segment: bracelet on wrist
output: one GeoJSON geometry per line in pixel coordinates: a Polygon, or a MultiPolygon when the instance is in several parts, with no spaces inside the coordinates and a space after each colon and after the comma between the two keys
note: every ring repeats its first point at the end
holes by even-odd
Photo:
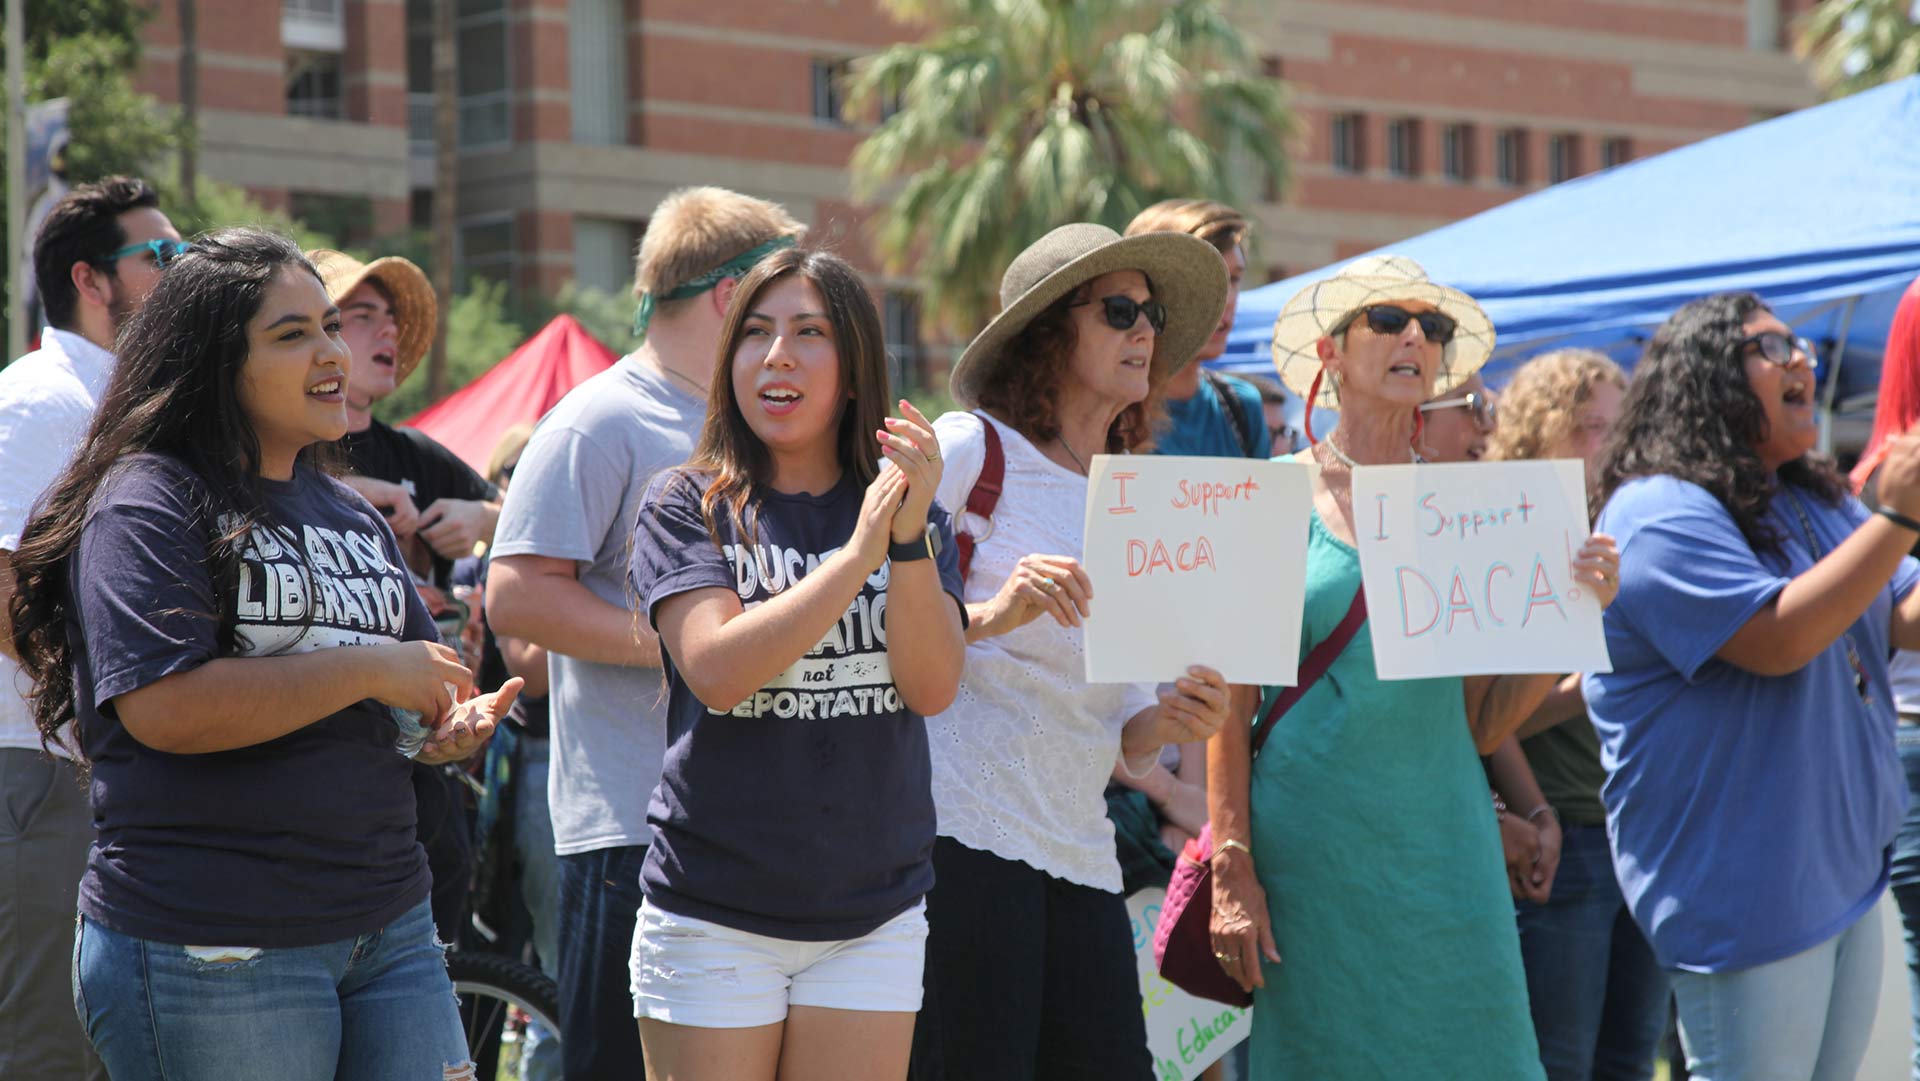
{"type": "Polygon", "coordinates": [[[1245,843],[1232,839],[1217,840],[1210,858],[1216,858],[1229,849],[1234,849],[1242,852],[1251,860],[1253,856],[1251,848],[1245,843]]]}
{"type": "Polygon", "coordinates": [[[1526,818],[1528,822],[1537,824],[1536,819],[1543,814],[1552,816],[1556,825],[1560,824],[1557,811],[1551,804],[1543,804],[1527,814],[1526,818]]]}
{"type": "Polygon", "coordinates": [[[1882,504],[1875,507],[1875,513],[1886,518],[1895,524],[1905,529],[1920,533],[1920,521],[1886,505],[1882,504]]]}

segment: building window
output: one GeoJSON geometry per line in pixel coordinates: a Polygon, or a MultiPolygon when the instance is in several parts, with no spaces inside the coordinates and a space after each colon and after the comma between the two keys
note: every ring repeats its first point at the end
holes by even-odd
{"type": "Polygon", "coordinates": [[[1475,179],[1475,129],[1471,124],[1457,123],[1445,127],[1443,143],[1445,176],[1455,182],[1470,183],[1475,179]]]}
{"type": "Polygon", "coordinates": [[[628,141],[628,41],[625,0],[570,0],[568,7],[569,30],[568,35],[572,138],[575,142],[602,145],[622,145],[628,141]]]}
{"type": "Polygon", "coordinates": [[[812,114],[815,120],[835,125],[844,125],[844,88],[850,73],[850,63],[845,60],[825,60],[815,59],[812,65],[812,114]]]}
{"type": "Polygon", "coordinates": [[[1365,172],[1365,116],[1357,113],[1333,115],[1331,122],[1330,142],[1331,162],[1336,171],[1351,173],[1365,172]]]}
{"type": "Polygon", "coordinates": [[[896,388],[920,387],[926,385],[923,350],[921,340],[919,299],[914,293],[889,291],[884,294],[882,309],[885,347],[892,369],[891,375],[896,388]]]}
{"type": "Polygon", "coordinates": [[[1630,139],[1626,137],[1611,137],[1603,140],[1601,147],[1602,168],[1611,168],[1624,164],[1632,160],[1632,148],[1630,139]]]}
{"type": "Polygon", "coordinates": [[[461,222],[457,231],[456,265],[461,269],[462,278],[476,277],[511,284],[515,252],[513,216],[510,212],[467,219],[461,222]]]}
{"type": "Polygon", "coordinates": [[[578,285],[613,296],[623,295],[634,274],[632,226],[628,221],[577,216],[573,222],[574,278],[578,285]]]}
{"type": "Polygon", "coordinates": [[[1395,176],[1411,178],[1420,175],[1420,122],[1413,118],[1402,118],[1388,123],[1388,168],[1395,176]]]}
{"type": "Polygon", "coordinates": [[[1262,76],[1269,79],[1278,80],[1283,77],[1283,58],[1277,55],[1268,55],[1261,58],[1262,76]]]}
{"type": "MultiPolygon", "coordinates": [[[[511,76],[508,43],[508,16],[505,0],[458,0],[455,11],[458,141],[462,149],[503,145],[511,141],[511,76]]],[[[407,67],[409,136],[416,152],[431,152],[434,137],[432,0],[407,0],[407,67]]]]}
{"type": "Polygon", "coordinates": [[[1581,174],[1579,135],[1564,133],[1553,136],[1549,143],[1549,183],[1560,183],[1574,178],[1581,174]]]}
{"type": "Polygon", "coordinates": [[[281,41],[289,50],[342,52],[345,46],[344,0],[282,0],[281,41]]]}
{"type": "Polygon", "coordinates": [[[332,52],[290,51],[287,55],[286,96],[286,111],[288,115],[316,119],[343,120],[341,54],[332,52]]]}
{"type": "Polygon", "coordinates": [[[1499,182],[1511,186],[1524,186],[1528,181],[1527,157],[1528,153],[1528,134],[1524,129],[1510,128],[1499,132],[1496,141],[1496,169],[1499,182]]]}

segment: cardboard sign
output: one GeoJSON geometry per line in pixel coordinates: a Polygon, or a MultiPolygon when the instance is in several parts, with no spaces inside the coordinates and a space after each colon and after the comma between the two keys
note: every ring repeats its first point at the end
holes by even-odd
{"type": "Polygon", "coordinates": [[[1207,457],[1098,455],[1093,458],[1086,510],[1083,563],[1095,590],[1085,633],[1087,682],[1162,682],[1184,677],[1189,665],[1207,664],[1235,683],[1290,685],[1296,680],[1313,467],[1307,463],[1207,457]]]}
{"type": "Polygon", "coordinates": [[[1583,470],[1579,460],[1359,467],[1353,471],[1353,509],[1378,677],[1386,680],[1488,674],[1611,671],[1596,598],[1574,578],[1572,564],[1589,531],[1583,470]]]}
{"type": "Polygon", "coordinates": [[[1165,889],[1153,888],[1139,891],[1127,899],[1141,983],[1141,995],[1150,1051],[1154,1058],[1154,1081],[1190,1081],[1249,1035],[1252,1011],[1192,996],[1160,977],[1153,960],[1153,934],[1165,896],[1165,889]]]}

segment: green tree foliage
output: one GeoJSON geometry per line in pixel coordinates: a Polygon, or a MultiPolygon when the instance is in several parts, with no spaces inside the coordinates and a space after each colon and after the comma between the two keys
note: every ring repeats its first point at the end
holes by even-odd
{"type": "Polygon", "coordinates": [[[1812,59],[1815,80],[1830,97],[1841,97],[1920,72],[1920,13],[1913,0],[1825,0],[1802,20],[1797,40],[1799,54],[1812,59]]]}
{"type": "Polygon", "coordinates": [[[849,116],[871,116],[882,100],[900,105],[860,146],[853,157],[856,197],[878,205],[877,245],[891,272],[916,274],[929,321],[956,334],[970,334],[997,306],[997,282],[1014,255],[1053,227],[1086,219],[1121,229],[1142,208],[1167,197],[1209,197],[1235,204],[1243,202],[1242,165],[1255,162],[1278,185],[1287,175],[1287,143],[1297,128],[1281,82],[1254,74],[1244,35],[1227,20],[1220,0],[882,0],[897,19],[933,28],[924,40],[892,47],[859,63],[849,94],[849,116]]]}

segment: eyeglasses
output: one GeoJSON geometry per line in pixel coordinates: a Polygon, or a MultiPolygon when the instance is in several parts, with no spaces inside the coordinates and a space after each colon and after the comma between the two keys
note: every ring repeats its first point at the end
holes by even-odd
{"type": "Polygon", "coordinates": [[[160,238],[128,245],[111,253],[104,261],[110,263],[126,257],[136,255],[144,251],[152,254],[156,266],[165,267],[176,257],[193,249],[191,245],[184,241],[167,238],[160,238]]]}
{"type": "Polygon", "coordinates": [[[1477,392],[1471,392],[1462,397],[1429,401],[1419,406],[1419,412],[1426,413],[1457,407],[1468,409],[1476,426],[1483,430],[1492,431],[1497,427],[1497,406],[1490,396],[1477,392]]]}
{"type": "Polygon", "coordinates": [[[1458,322],[1440,311],[1426,311],[1414,313],[1395,305],[1379,304],[1366,306],[1352,313],[1333,329],[1332,333],[1342,332],[1363,317],[1372,331],[1385,335],[1397,335],[1412,321],[1418,322],[1427,341],[1444,345],[1453,339],[1458,322]]]}
{"type": "MultiPolygon", "coordinates": [[[[1165,306],[1157,300],[1150,299],[1143,302],[1138,302],[1124,295],[1101,297],[1106,323],[1115,330],[1129,330],[1135,325],[1140,315],[1144,314],[1156,335],[1164,333],[1167,323],[1168,315],[1165,306]]],[[[1087,299],[1068,306],[1081,306],[1094,302],[1087,299]]]]}
{"type": "Polygon", "coordinates": [[[1795,352],[1803,355],[1808,369],[1813,371],[1818,369],[1818,358],[1814,344],[1805,337],[1791,337],[1776,331],[1766,331],[1744,338],[1739,344],[1739,350],[1743,355],[1749,347],[1756,347],[1763,359],[1777,366],[1785,368],[1793,365],[1795,352]]]}

